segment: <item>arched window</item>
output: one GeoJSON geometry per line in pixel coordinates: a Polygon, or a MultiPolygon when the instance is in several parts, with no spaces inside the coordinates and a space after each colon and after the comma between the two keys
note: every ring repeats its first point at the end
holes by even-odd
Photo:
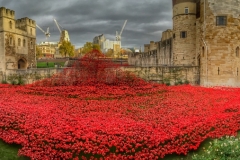
{"type": "Polygon", "coordinates": [[[204,57],[205,52],[205,48],[203,46],[202,48],[202,57],[204,57]]]}
{"type": "Polygon", "coordinates": [[[18,38],[18,46],[21,46],[21,40],[22,39],[18,38]]]}
{"type": "Polygon", "coordinates": [[[12,23],[13,22],[9,21],[9,28],[12,29],[12,23]]]}
{"type": "Polygon", "coordinates": [[[12,45],[13,43],[13,38],[11,36],[9,40],[9,45],[12,45]]]}
{"type": "Polygon", "coordinates": [[[27,46],[26,45],[26,42],[24,38],[23,40],[23,47],[27,46]]]}
{"type": "Polygon", "coordinates": [[[32,36],[32,28],[30,28],[30,33],[32,36]]]}
{"type": "Polygon", "coordinates": [[[237,47],[236,50],[236,57],[239,57],[239,47],[237,47]]]}

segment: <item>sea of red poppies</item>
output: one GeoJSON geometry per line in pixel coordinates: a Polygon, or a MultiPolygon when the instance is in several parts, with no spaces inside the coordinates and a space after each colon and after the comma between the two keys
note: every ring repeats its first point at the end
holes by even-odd
{"type": "MultiPolygon", "coordinates": [[[[176,86],[167,86],[145,82],[135,77],[129,78],[129,74],[121,73],[120,79],[118,76],[118,82],[120,82],[122,77],[122,83],[108,83],[101,81],[94,83],[94,77],[89,79],[90,83],[83,83],[64,85],[62,80],[60,84],[56,84],[56,77],[38,82],[31,85],[19,86],[14,86],[6,84],[0,84],[0,138],[9,143],[14,143],[22,145],[19,154],[38,160],[63,159],[134,159],[159,159],[168,154],[186,154],[192,150],[196,150],[203,141],[207,138],[216,138],[226,135],[236,135],[240,127],[240,89],[226,88],[206,88],[188,85],[176,86]]],[[[67,71],[63,77],[69,76],[70,71],[67,71]]]]}
{"type": "Polygon", "coordinates": [[[221,89],[205,88],[190,86],[176,86],[168,87],[160,85],[150,84],[142,87],[117,86],[113,87],[103,84],[94,86],[64,86],[48,87],[22,86],[0,85],[0,138],[9,143],[15,143],[20,144],[24,147],[19,151],[19,155],[24,155],[36,159],[84,159],[84,157],[102,157],[110,159],[157,159],[173,153],[186,154],[191,150],[196,150],[204,140],[209,137],[215,138],[225,135],[235,135],[240,128],[240,89],[221,89]]]}

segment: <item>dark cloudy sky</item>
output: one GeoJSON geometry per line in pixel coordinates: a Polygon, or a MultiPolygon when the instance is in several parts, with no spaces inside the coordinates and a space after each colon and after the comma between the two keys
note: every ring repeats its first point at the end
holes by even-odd
{"type": "MultiPolygon", "coordinates": [[[[2,6],[10,9],[15,10],[15,19],[26,17],[28,17],[35,20],[38,25],[45,30],[48,26],[50,29],[51,36],[47,41],[58,41],[60,36],[59,32],[53,20],[55,18],[61,26],[69,32],[71,42],[77,47],[84,46],[85,42],[92,41],[95,36],[103,34],[110,40],[114,40],[115,38],[116,31],[120,31],[125,20],[128,20],[126,27],[122,34],[122,47],[139,47],[151,41],[159,41],[161,36],[161,32],[169,28],[172,28],[172,19],[171,0],[0,0],[2,6]]],[[[38,28],[37,31],[37,42],[46,41],[45,36],[38,28]]]]}

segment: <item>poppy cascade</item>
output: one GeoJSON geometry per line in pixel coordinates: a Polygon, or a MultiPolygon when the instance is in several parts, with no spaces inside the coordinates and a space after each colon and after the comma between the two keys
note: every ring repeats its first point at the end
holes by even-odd
{"type": "Polygon", "coordinates": [[[131,74],[121,71],[118,66],[105,59],[95,58],[89,58],[87,63],[87,56],[79,60],[72,67],[59,74],[31,85],[22,86],[0,85],[0,138],[9,143],[16,143],[23,146],[19,151],[19,155],[24,155],[34,159],[75,159],[157,159],[162,158],[166,155],[175,153],[180,154],[186,154],[191,150],[196,150],[203,141],[207,138],[218,138],[225,135],[236,135],[240,127],[240,89],[220,88],[204,88],[187,85],[179,86],[167,86],[145,82],[131,74]],[[118,73],[110,77],[106,72],[112,69],[112,73],[118,73]]]}

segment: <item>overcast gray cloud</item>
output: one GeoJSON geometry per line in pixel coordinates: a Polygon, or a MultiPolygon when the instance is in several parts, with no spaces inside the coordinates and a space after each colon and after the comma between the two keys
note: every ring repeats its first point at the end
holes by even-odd
{"type": "MultiPolygon", "coordinates": [[[[140,47],[152,40],[159,41],[161,36],[161,32],[172,27],[172,19],[171,0],[0,0],[2,6],[14,10],[16,19],[26,17],[28,17],[36,21],[39,26],[45,30],[48,26],[50,29],[51,36],[47,41],[58,41],[60,36],[59,32],[53,20],[54,17],[61,26],[69,32],[71,42],[77,47],[84,46],[85,42],[92,41],[93,38],[98,35],[103,34],[110,40],[114,40],[115,38],[116,31],[120,31],[125,20],[128,20],[127,24],[122,34],[122,47],[140,47]]],[[[37,42],[46,41],[44,34],[37,28],[37,42]]]]}

